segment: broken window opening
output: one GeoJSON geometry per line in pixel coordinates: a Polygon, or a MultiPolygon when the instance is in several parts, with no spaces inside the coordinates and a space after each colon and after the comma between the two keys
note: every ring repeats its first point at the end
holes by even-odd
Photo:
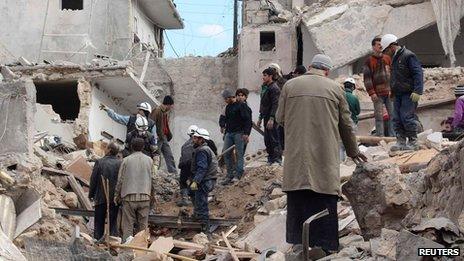
{"type": "Polygon", "coordinates": [[[74,120],[78,118],[80,107],[80,101],[77,90],[78,81],[72,81],[68,82],[46,82],[34,83],[36,87],[36,102],[42,104],[50,104],[55,112],[60,115],[61,120],[65,121],[68,120],[74,120]]]}
{"type": "Polygon", "coordinates": [[[61,0],[61,10],[83,10],[83,0],[61,0]]]}
{"type": "Polygon", "coordinates": [[[260,32],[260,51],[273,51],[275,48],[275,32],[271,31],[273,32],[260,32]]]}

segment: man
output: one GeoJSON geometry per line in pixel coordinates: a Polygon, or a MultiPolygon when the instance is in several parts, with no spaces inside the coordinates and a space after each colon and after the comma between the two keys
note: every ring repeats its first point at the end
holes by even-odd
{"type": "MultiPolygon", "coordinates": [[[[133,115],[122,115],[117,113],[105,105],[101,103],[100,105],[100,109],[106,111],[109,117],[116,122],[127,126],[126,135],[136,129],[135,124],[138,114],[148,119],[148,131],[155,135],[157,130],[155,126],[155,122],[147,118],[150,113],[152,108],[150,104],[146,102],[144,102],[137,105],[137,110],[138,108],[137,114],[133,115]]],[[[126,142],[128,147],[131,144],[126,142]]]]}
{"type": "Polygon", "coordinates": [[[269,64],[268,68],[271,68],[275,70],[275,72],[273,75],[273,80],[281,90],[287,80],[283,77],[283,73],[281,67],[276,63],[272,63],[270,64],[269,64]]]}
{"type": "Polygon", "coordinates": [[[134,224],[138,229],[136,232],[143,230],[147,227],[149,211],[154,207],[155,199],[155,181],[153,173],[153,160],[142,152],[144,145],[143,139],[135,137],[132,141],[131,146],[133,153],[124,159],[119,170],[119,176],[115,191],[114,200],[116,204],[122,204],[122,222],[123,242],[129,237],[134,235],[134,224]]]}
{"type": "Polygon", "coordinates": [[[264,133],[264,140],[266,148],[268,155],[268,164],[281,164],[282,160],[282,150],[281,145],[279,139],[279,134],[278,125],[275,121],[275,116],[279,102],[280,90],[276,83],[275,83],[273,79],[275,72],[275,70],[271,68],[268,68],[263,71],[263,83],[261,89],[260,113],[259,118],[256,124],[259,128],[261,126],[263,119],[265,128],[264,133]]]}
{"type": "Polygon", "coordinates": [[[332,67],[332,62],[329,56],[318,54],[313,59],[308,73],[287,82],[282,92],[276,117],[278,123],[284,126],[286,134],[286,144],[290,149],[285,151],[284,173],[282,188],[287,194],[287,228],[286,239],[288,243],[295,245],[294,250],[301,248],[303,222],[311,216],[327,208],[329,212],[328,216],[316,220],[311,223],[310,234],[310,246],[322,248],[326,253],[336,252],[339,248],[338,233],[337,201],[340,194],[339,143],[340,137],[345,147],[347,153],[357,164],[366,160],[365,156],[359,152],[347,102],[343,90],[339,84],[328,78],[329,71],[332,67]]]}
{"type": "Polygon", "coordinates": [[[221,184],[226,185],[231,183],[234,178],[239,179],[243,176],[244,170],[244,146],[248,141],[252,126],[252,120],[247,105],[242,102],[238,102],[234,93],[229,90],[224,90],[223,95],[227,104],[225,112],[225,126],[220,126],[225,128],[225,134],[223,152],[235,144],[236,159],[236,163],[234,167],[233,152],[226,153],[224,156],[227,172],[226,180],[221,184]]]}
{"type": "Polygon", "coordinates": [[[457,86],[455,89],[455,95],[457,99],[456,100],[454,112],[453,120],[451,125],[454,132],[462,132],[464,129],[464,86],[457,86]]]}
{"type": "Polygon", "coordinates": [[[393,120],[394,128],[397,138],[397,143],[391,149],[392,151],[405,150],[419,150],[419,145],[417,140],[418,118],[416,114],[416,109],[421,96],[423,92],[423,73],[421,64],[414,53],[404,47],[399,46],[397,42],[398,38],[394,35],[390,34],[385,34],[381,40],[382,52],[392,58],[391,86],[393,94],[395,95],[394,100],[393,120]]]}
{"type": "Polygon", "coordinates": [[[209,225],[208,193],[213,190],[216,180],[218,162],[212,150],[207,146],[206,141],[210,139],[209,132],[205,129],[200,128],[193,134],[194,150],[192,166],[192,172],[194,175],[190,188],[194,193],[194,217],[202,223],[202,232],[209,234],[209,225]]]}
{"type": "Polygon", "coordinates": [[[158,138],[158,146],[165,160],[168,172],[173,174],[177,174],[176,166],[172,151],[168,142],[172,139],[172,134],[169,125],[169,113],[172,109],[174,105],[174,99],[168,95],[164,97],[162,105],[155,109],[151,112],[150,117],[156,124],[156,130],[158,138]]]}
{"type": "Polygon", "coordinates": [[[188,183],[191,178],[194,178],[191,170],[192,160],[194,149],[193,134],[198,130],[198,126],[192,124],[188,129],[187,134],[190,138],[181,146],[181,156],[179,160],[180,177],[179,181],[180,189],[180,193],[181,199],[177,202],[177,206],[181,207],[189,205],[188,196],[189,198],[189,188],[188,183]]]}
{"type": "MultiPolygon", "coordinates": [[[[385,132],[384,128],[383,111],[384,105],[389,115],[393,115],[393,104],[391,98],[390,80],[391,60],[389,56],[382,53],[381,38],[379,35],[371,41],[373,53],[365,62],[363,68],[364,85],[374,104],[374,110],[376,130],[376,136],[383,136],[385,132]]],[[[393,135],[393,125],[391,121],[388,121],[388,133],[393,135]]]]}
{"type": "Polygon", "coordinates": [[[358,122],[358,116],[361,112],[359,100],[353,93],[353,92],[356,88],[356,84],[354,79],[352,78],[347,78],[344,83],[345,95],[347,102],[349,106],[349,109],[351,113],[351,119],[353,120],[354,126],[357,126],[358,122]]]}
{"type": "Polygon", "coordinates": [[[148,131],[149,127],[148,125],[148,121],[145,117],[138,115],[135,124],[136,129],[127,134],[126,143],[126,147],[124,151],[124,156],[128,156],[131,152],[130,146],[131,142],[134,138],[140,138],[144,140],[144,147],[142,152],[153,159],[157,154],[157,143],[156,136],[149,132],[148,131]]]}
{"type": "Polygon", "coordinates": [[[105,228],[105,221],[107,213],[107,203],[102,182],[102,178],[109,183],[109,197],[110,201],[109,210],[109,224],[110,230],[109,232],[111,236],[118,236],[117,218],[119,207],[115,204],[113,200],[115,192],[115,189],[118,178],[118,172],[121,164],[121,160],[117,156],[119,152],[120,148],[115,142],[111,142],[106,149],[106,156],[96,161],[92,173],[90,180],[89,197],[90,199],[94,200],[95,206],[94,231],[94,238],[99,240],[103,237],[105,228]]]}
{"type": "Polygon", "coordinates": [[[298,65],[300,66],[297,66],[292,74],[292,77],[295,78],[305,74],[307,71],[306,67],[302,65],[298,65]]]}
{"type": "MultiPolygon", "coordinates": [[[[252,120],[252,110],[249,106],[247,102],[247,99],[249,94],[249,90],[245,88],[241,88],[236,91],[236,96],[238,101],[246,104],[247,109],[249,116],[251,127],[253,123],[252,120]]],[[[246,149],[249,142],[249,139],[245,144],[243,150],[245,154],[246,150],[246,149]]],[[[249,134],[248,132],[248,135],[249,137],[251,133],[251,129],[249,134]]]]}

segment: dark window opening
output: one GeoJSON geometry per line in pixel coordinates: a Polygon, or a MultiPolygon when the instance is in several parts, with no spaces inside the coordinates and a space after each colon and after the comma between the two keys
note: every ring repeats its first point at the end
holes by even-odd
{"type": "Polygon", "coordinates": [[[273,51],[275,48],[275,32],[260,32],[260,51],[273,51]]]}
{"type": "Polygon", "coordinates": [[[36,102],[42,104],[50,104],[55,112],[60,115],[61,120],[65,121],[68,120],[75,120],[78,116],[80,108],[80,101],[77,90],[77,82],[74,81],[70,82],[47,82],[35,83],[36,89],[36,102]]]}
{"type": "Polygon", "coordinates": [[[83,1],[85,0],[61,0],[61,9],[64,10],[68,9],[69,10],[83,10],[83,1]]]}
{"type": "Polygon", "coordinates": [[[297,66],[302,65],[303,65],[303,36],[302,32],[301,25],[297,27],[297,66]]]}

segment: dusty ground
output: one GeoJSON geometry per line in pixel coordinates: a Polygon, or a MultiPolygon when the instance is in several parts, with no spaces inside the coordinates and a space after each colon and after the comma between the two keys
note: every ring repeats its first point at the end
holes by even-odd
{"type": "MultiPolygon", "coordinates": [[[[245,175],[240,181],[229,186],[222,186],[219,181],[211,194],[213,198],[209,205],[211,218],[241,219],[237,232],[241,234],[250,230],[253,226],[253,218],[256,213],[258,208],[265,202],[269,200],[269,196],[273,189],[281,186],[282,178],[282,167],[262,166],[246,170],[245,175]]],[[[172,199],[164,202],[160,202],[156,211],[165,215],[178,215],[180,208],[176,206],[177,197],[172,197],[172,199]]],[[[191,206],[186,208],[190,215],[193,211],[191,206]]]]}

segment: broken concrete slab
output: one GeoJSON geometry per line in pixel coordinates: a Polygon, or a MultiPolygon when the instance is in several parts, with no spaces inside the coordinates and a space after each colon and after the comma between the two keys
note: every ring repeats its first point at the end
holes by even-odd
{"type": "Polygon", "coordinates": [[[9,260],[22,261],[26,261],[26,259],[20,251],[5,234],[0,227],[0,260],[9,260]]]}
{"type": "Polygon", "coordinates": [[[285,237],[286,225],[286,214],[278,214],[270,216],[262,222],[257,225],[253,230],[244,237],[237,241],[237,243],[242,249],[246,243],[253,246],[262,251],[270,247],[276,247],[277,251],[285,252],[291,247],[286,241],[285,237]]]}
{"type": "Polygon", "coordinates": [[[370,241],[370,247],[372,255],[377,258],[379,257],[384,258],[388,260],[395,260],[396,254],[397,240],[399,233],[398,231],[387,229],[382,229],[381,233],[381,237],[372,239],[370,241]]]}
{"type": "Polygon", "coordinates": [[[2,210],[0,213],[0,229],[3,230],[6,235],[10,240],[14,239],[14,235],[16,227],[16,212],[14,204],[12,198],[6,195],[0,195],[0,209],[2,210]]]}
{"type": "Polygon", "coordinates": [[[459,236],[460,234],[459,228],[449,219],[444,217],[440,217],[436,218],[428,219],[423,219],[421,224],[415,226],[410,230],[413,232],[419,232],[424,231],[431,228],[437,230],[442,230],[444,231],[453,233],[455,236],[459,236]]]}
{"type": "Polygon", "coordinates": [[[350,180],[342,186],[343,194],[347,196],[351,204],[357,220],[361,229],[363,237],[367,240],[375,237],[379,237],[382,228],[387,228],[397,230],[401,229],[401,221],[406,215],[411,207],[409,202],[412,196],[410,189],[406,182],[404,175],[400,173],[399,169],[392,165],[367,163],[363,167],[357,168],[350,180]]]}
{"type": "Polygon", "coordinates": [[[433,241],[416,235],[406,230],[402,230],[399,234],[398,237],[396,253],[396,260],[421,261],[423,257],[418,256],[418,248],[444,248],[444,246],[433,241]]]}
{"type": "Polygon", "coordinates": [[[16,225],[14,237],[15,238],[17,237],[27,229],[41,219],[42,215],[41,208],[41,197],[39,193],[34,189],[24,189],[19,195],[18,197],[14,198],[16,213],[17,214],[16,221],[16,225]]]}

